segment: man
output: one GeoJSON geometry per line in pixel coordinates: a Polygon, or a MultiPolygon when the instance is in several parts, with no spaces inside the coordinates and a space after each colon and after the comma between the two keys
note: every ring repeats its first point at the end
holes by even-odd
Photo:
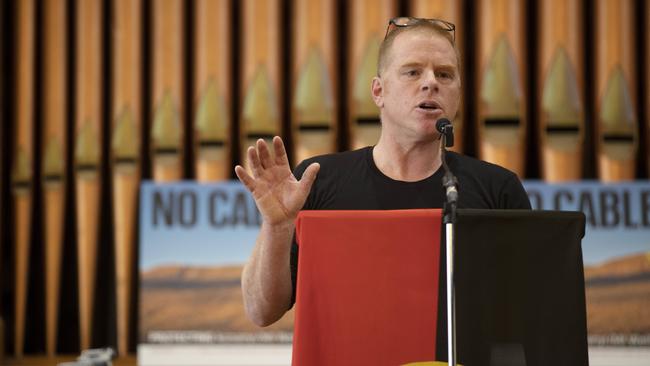
{"type": "MultiPolygon", "coordinates": [[[[240,165],[235,168],[236,174],[252,193],[263,218],[261,231],[250,259],[244,269],[242,280],[245,309],[251,320],[261,327],[274,323],[294,304],[298,249],[293,240],[295,220],[300,209],[381,209],[442,208],[445,197],[441,181],[443,175],[440,152],[440,136],[436,129],[436,121],[444,117],[453,120],[458,110],[461,91],[459,56],[454,42],[454,25],[443,21],[412,18],[396,18],[391,21],[379,53],[378,74],[372,81],[371,91],[375,104],[379,107],[382,126],[380,138],[376,146],[308,159],[300,164],[292,175],[281,138],[273,139],[274,158],[262,139],[247,151],[252,177],[240,165]]],[[[447,162],[459,181],[459,208],[531,208],[527,196],[515,174],[495,165],[450,152],[447,156],[447,162]]]]}

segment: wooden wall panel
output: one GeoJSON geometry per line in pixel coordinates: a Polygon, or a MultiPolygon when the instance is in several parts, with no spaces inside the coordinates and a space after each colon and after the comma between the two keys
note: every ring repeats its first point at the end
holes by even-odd
{"type": "Polygon", "coordinates": [[[539,116],[540,153],[543,179],[550,182],[568,181],[581,179],[582,173],[584,130],[584,83],[583,79],[584,67],[584,51],[582,0],[552,0],[539,3],[540,64],[537,74],[538,95],[536,112],[539,116]]]}
{"type": "Polygon", "coordinates": [[[282,99],[282,82],[280,66],[280,52],[282,46],[280,36],[280,0],[243,0],[242,5],[243,20],[242,24],[243,50],[242,61],[243,65],[242,98],[243,102],[240,125],[241,156],[245,157],[247,148],[254,145],[255,141],[260,138],[266,140],[267,144],[271,144],[271,140],[274,135],[281,136],[282,130],[281,113],[282,99]]]}
{"type": "MultiPolygon", "coordinates": [[[[412,16],[431,19],[442,19],[450,22],[456,24],[455,39],[455,43],[460,55],[461,88],[465,88],[464,65],[466,62],[463,56],[462,48],[465,25],[463,24],[462,17],[464,2],[459,0],[411,0],[410,4],[412,16]]],[[[461,100],[458,112],[453,122],[454,130],[454,146],[449,149],[461,153],[463,150],[463,128],[464,124],[463,109],[463,100],[461,100]]]]}
{"type": "MultiPolygon", "coordinates": [[[[135,318],[133,291],[137,192],[142,173],[151,160],[153,176],[158,181],[176,180],[195,167],[197,180],[214,181],[231,177],[233,145],[249,146],[257,139],[283,134],[293,140],[295,160],[334,150],[342,128],[351,133],[348,149],[375,144],[379,135],[378,111],[371,99],[370,81],[376,74],[376,53],[390,19],[400,7],[419,17],[449,19],[457,25],[456,43],[470,45],[477,61],[461,58],[461,69],[474,85],[462,84],[471,100],[476,95],[476,106],[465,105],[464,111],[477,116],[481,156],[515,170],[523,178],[524,163],[535,163],[524,153],[539,149],[542,177],[548,181],[574,180],[593,173],[580,171],[584,161],[593,158],[603,182],[647,177],[646,169],[637,170],[639,162],[650,163],[650,92],[637,93],[638,86],[650,87],[650,5],[638,0],[554,0],[534,1],[496,0],[466,1],[442,0],[358,0],[351,2],[331,0],[193,0],[11,0],[0,2],[0,72],[0,116],[8,121],[2,125],[2,190],[0,210],[7,223],[0,224],[3,247],[5,284],[3,313],[12,354],[44,349],[50,356],[59,350],[77,350],[76,314],[70,314],[70,302],[79,301],[81,348],[114,342],[123,356],[134,340],[127,320],[135,318]],[[101,260],[97,243],[110,244],[100,231],[115,240],[115,296],[96,287],[113,283],[101,260]],[[73,275],[60,266],[78,260],[60,256],[73,248],[78,250],[79,299],[61,295],[76,294],[76,289],[59,282],[73,275]],[[534,103],[540,145],[525,150],[528,100],[534,103]],[[26,284],[35,283],[45,290],[44,314],[26,313],[42,306],[26,284]],[[92,324],[93,313],[112,314],[114,302],[117,322],[92,324]],[[594,131],[596,153],[582,151],[585,133],[594,131]],[[584,68],[593,64],[593,90],[585,90],[584,68]],[[197,160],[183,159],[184,141],[192,141],[197,160]],[[537,101],[526,95],[528,77],[535,77],[537,101]],[[537,56],[535,73],[528,75],[527,51],[537,56]],[[45,268],[28,268],[40,252],[43,247],[45,268]],[[112,204],[102,197],[104,184],[112,185],[112,204]],[[525,22],[534,21],[539,27],[533,33],[525,22]],[[190,114],[195,117],[191,127],[182,121],[190,114]],[[645,44],[645,55],[636,54],[639,44],[645,44]],[[526,4],[535,5],[537,11],[525,11],[526,4]],[[99,214],[113,210],[113,219],[99,214]],[[151,124],[151,136],[142,129],[151,124]],[[237,126],[232,116],[241,113],[237,126]],[[642,140],[647,150],[637,151],[642,140]],[[461,24],[465,20],[476,20],[476,24],[461,24]]],[[[456,150],[461,150],[462,134],[473,139],[474,131],[462,130],[463,115],[456,120],[456,150]]]]}
{"type": "Polygon", "coordinates": [[[79,302],[80,343],[83,350],[91,346],[93,326],[92,322],[94,301],[99,218],[102,171],[101,147],[102,141],[102,102],[103,94],[102,59],[102,2],[98,0],[77,0],[76,5],[76,93],[75,97],[76,117],[76,131],[75,156],[76,173],[77,231],[79,302]]]}
{"type": "Polygon", "coordinates": [[[117,349],[119,354],[123,356],[128,352],[130,309],[136,247],[136,233],[138,190],[140,179],[140,139],[142,124],[141,92],[142,54],[142,2],[138,0],[114,0],[112,5],[114,14],[112,27],[113,73],[113,103],[111,115],[112,129],[113,191],[115,254],[117,338],[117,349]]]}
{"type": "Polygon", "coordinates": [[[295,9],[292,18],[294,24],[292,33],[294,46],[292,78],[293,92],[292,111],[293,133],[296,150],[295,162],[299,162],[309,157],[334,152],[337,148],[337,81],[336,54],[337,48],[335,42],[336,28],[336,2],[332,0],[294,0],[295,9]]]}
{"type": "Polygon", "coordinates": [[[645,50],[646,50],[644,62],[646,79],[645,80],[645,94],[646,98],[645,102],[646,112],[645,118],[646,136],[646,151],[647,173],[647,178],[650,177],[650,5],[646,1],[645,6],[645,30],[643,34],[645,45],[645,50]]]}
{"type": "Polygon", "coordinates": [[[33,141],[34,113],[33,104],[35,99],[34,82],[35,42],[35,5],[34,0],[25,0],[16,4],[15,25],[15,62],[16,72],[15,85],[16,105],[14,129],[15,133],[15,145],[12,170],[13,199],[14,205],[13,210],[15,230],[15,293],[14,310],[15,316],[14,351],[15,357],[22,357],[23,353],[27,302],[28,267],[29,261],[31,231],[33,167],[33,141]]]}
{"type": "Polygon", "coordinates": [[[232,99],[230,87],[232,79],[231,65],[230,58],[232,26],[231,17],[231,3],[227,0],[196,0],[194,18],[195,35],[194,50],[195,57],[193,98],[195,119],[194,124],[195,135],[196,163],[197,180],[202,182],[229,179],[233,169],[231,152],[231,107],[232,99]]]}
{"type": "Polygon", "coordinates": [[[44,198],[45,265],[44,278],[46,285],[46,353],[51,356],[56,354],[60,282],[63,244],[63,234],[65,207],[65,188],[67,140],[66,131],[68,114],[67,107],[67,27],[66,0],[45,0],[43,4],[44,25],[43,38],[43,84],[43,140],[44,145],[41,178],[43,182],[44,198]]]}
{"type": "MultiPolygon", "coordinates": [[[[8,277],[5,272],[7,261],[4,256],[5,251],[8,247],[6,242],[7,224],[7,211],[6,206],[7,198],[5,195],[6,179],[9,175],[7,172],[7,165],[6,158],[9,154],[5,152],[8,147],[6,136],[8,135],[7,131],[7,127],[11,122],[8,117],[9,99],[9,92],[6,87],[7,73],[0,73],[0,118],[10,123],[0,124],[0,283],[4,283],[4,279],[8,277]]],[[[0,362],[3,360],[5,352],[4,341],[7,333],[5,323],[6,315],[0,311],[0,362]]],[[[4,37],[0,37],[0,70],[9,70],[7,56],[10,52],[6,50],[7,42],[4,37]]],[[[0,25],[0,34],[7,33],[6,29],[9,28],[7,12],[7,2],[1,5],[0,20],[2,25],[0,25]]],[[[4,301],[1,295],[0,301],[4,301]]],[[[0,291],[2,291],[2,287],[0,284],[0,291]]]]}
{"type": "Polygon", "coordinates": [[[184,36],[184,0],[156,0],[151,3],[152,9],[152,34],[151,53],[153,65],[153,81],[152,94],[153,106],[152,113],[153,117],[151,139],[153,150],[152,162],[154,179],[161,182],[181,179],[183,170],[182,161],[182,143],[184,134],[182,121],[184,114],[184,62],[185,48],[183,44],[184,36]]]}
{"type": "Polygon", "coordinates": [[[596,123],[598,174],[600,179],[607,182],[634,179],[636,167],[636,153],[638,146],[638,120],[636,102],[636,84],[634,29],[634,0],[597,0],[596,5],[596,33],[594,38],[596,54],[596,123]]]}
{"type": "Polygon", "coordinates": [[[526,77],[524,68],[526,64],[525,13],[525,3],[518,0],[482,0],[477,2],[476,10],[478,27],[477,47],[478,71],[476,91],[478,95],[478,116],[479,156],[484,160],[501,165],[517,173],[519,177],[524,177],[526,122],[526,77]]]}
{"type": "Polygon", "coordinates": [[[396,16],[396,3],[392,0],[359,0],[352,2],[350,18],[351,38],[348,49],[349,67],[349,98],[350,120],[349,124],[351,147],[353,149],[375,144],[379,141],[380,131],[379,110],[372,99],[371,92],[371,79],[377,75],[377,63],[379,47],[384,37],[389,20],[396,16]]]}
{"type": "MultiPolygon", "coordinates": [[[[6,273],[7,261],[4,255],[5,251],[8,247],[6,242],[7,224],[7,210],[6,206],[7,198],[5,195],[6,179],[9,175],[7,172],[7,165],[6,158],[9,154],[5,152],[8,147],[6,136],[7,136],[7,127],[11,122],[8,117],[9,99],[9,94],[6,85],[7,73],[0,73],[0,118],[10,123],[0,124],[0,284],[8,277],[6,273]]],[[[0,362],[2,362],[5,352],[4,340],[8,337],[5,323],[6,315],[0,310],[0,362]]],[[[11,53],[6,50],[7,43],[4,37],[0,36],[0,70],[9,70],[7,55],[11,53]]],[[[9,26],[7,19],[7,2],[0,6],[0,24],[0,34],[9,32],[5,31],[9,26]]],[[[0,294],[0,302],[4,301],[3,296],[0,294]]],[[[0,286],[0,291],[2,291],[2,286],[0,286]]]]}

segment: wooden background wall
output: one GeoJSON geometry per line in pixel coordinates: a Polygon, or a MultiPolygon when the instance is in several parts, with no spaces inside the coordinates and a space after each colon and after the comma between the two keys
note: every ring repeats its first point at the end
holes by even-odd
{"type": "Polygon", "coordinates": [[[369,86],[363,86],[373,74],[372,49],[383,36],[388,18],[395,15],[444,16],[458,25],[457,38],[462,55],[463,101],[457,125],[459,151],[499,162],[518,172],[522,178],[554,181],[570,179],[649,179],[649,124],[650,4],[641,0],[528,1],[508,0],[455,1],[285,0],[12,0],[0,2],[0,313],[5,322],[5,348],[9,354],[77,353],[81,347],[111,345],[135,351],[136,306],[134,265],[137,261],[134,191],[139,179],[211,181],[234,177],[232,167],[242,161],[241,152],[252,139],[282,134],[294,161],[312,153],[346,149],[371,141],[377,127],[377,116],[368,105],[369,86]],[[499,68],[510,61],[516,66],[504,73],[499,68]]]}

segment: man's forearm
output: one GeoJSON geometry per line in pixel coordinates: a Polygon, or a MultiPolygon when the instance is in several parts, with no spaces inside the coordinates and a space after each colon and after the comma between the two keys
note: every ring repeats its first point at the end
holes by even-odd
{"type": "Polygon", "coordinates": [[[290,254],[291,242],[294,230],[294,223],[293,221],[280,225],[270,225],[263,223],[252,255],[245,267],[242,276],[242,288],[245,308],[248,316],[254,323],[260,326],[267,326],[280,319],[289,307],[292,290],[290,267],[290,254]]]}

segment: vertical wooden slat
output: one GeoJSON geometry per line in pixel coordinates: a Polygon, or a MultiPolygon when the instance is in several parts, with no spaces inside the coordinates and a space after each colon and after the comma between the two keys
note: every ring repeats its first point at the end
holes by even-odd
{"type": "MultiPolygon", "coordinates": [[[[6,251],[7,246],[13,244],[6,241],[6,234],[10,231],[9,225],[11,214],[11,207],[7,207],[7,202],[11,202],[11,199],[5,195],[7,187],[11,187],[10,175],[11,163],[7,152],[11,151],[11,140],[9,137],[9,127],[14,121],[10,120],[8,113],[10,103],[9,101],[10,97],[13,93],[12,86],[8,85],[9,76],[9,72],[0,73],[0,116],[7,122],[0,124],[0,238],[0,279],[0,283],[4,283],[14,275],[7,273],[7,259],[4,255],[6,251]]],[[[13,52],[7,45],[10,44],[8,37],[0,37],[0,70],[9,70],[12,63],[11,59],[13,52]]],[[[4,314],[0,314],[0,363],[4,362],[6,355],[5,340],[12,336],[9,329],[5,310],[4,314]]],[[[0,17],[2,24],[0,28],[4,32],[8,33],[12,25],[9,19],[15,14],[10,14],[7,1],[0,6],[2,10],[0,17]]],[[[7,298],[0,294],[0,301],[6,305],[7,298]]]]}
{"type": "MultiPolygon", "coordinates": [[[[5,241],[6,225],[7,219],[5,207],[6,198],[4,194],[5,188],[6,167],[4,150],[7,146],[5,141],[6,127],[9,123],[0,124],[0,283],[4,283],[5,275],[5,269],[3,252],[6,245],[5,241]]],[[[9,93],[6,87],[5,81],[7,77],[6,73],[0,73],[0,118],[6,119],[7,101],[9,93]]],[[[6,330],[4,318],[4,314],[0,314],[0,362],[3,362],[5,352],[4,341],[6,338],[6,330]]],[[[0,37],[0,70],[8,70],[6,57],[7,53],[5,49],[6,43],[4,37],[0,37]]],[[[0,29],[4,31],[7,27],[7,16],[0,14],[3,24],[0,29]]],[[[3,302],[2,296],[0,296],[0,301],[3,302]]],[[[0,9],[6,9],[6,5],[0,9]]]]}
{"type": "Polygon", "coordinates": [[[270,145],[272,136],[282,134],[281,113],[282,97],[280,59],[281,42],[280,37],[280,0],[243,0],[242,5],[243,20],[242,24],[243,48],[243,78],[242,99],[243,103],[240,126],[241,156],[246,157],[245,152],[248,147],[254,144],[257,139],[265,139],[270,145]]]}
{"type": "Polygon", "coordinates": [[[15,50],[16,80],[15,91],[16,95],[15,144],[12,172],[15,230],[15,263],[16,269],[15,286],[15,330],[14,355],[19,358],[23,356],[24,336],[27,296],[29,249],[31,226],[32,185],[33,169],[32,163],[34,115],[34,63],[35,25],[34,21],[35,9],[33,0],[27,0],[16,3],[16,27],[15,50]]]}
{"type": "Polygon", "coordinates": [[[480,158],[503,166],[523,177],[525,157],[526,113],[525,93],[526,89],[524,68],[526,64],[525,51],[525,3],[518,0],[482,0],[477,2],[476,10],[478,27],[478,74],[476,90],[478,94],[478,129],[480,158]]]}
{"type": "Polygon", "coordinates": [[[541,138],[542,175],[545,180],[551,182],[578,180],[582,177],[582,163],[584,132],[583,81],[583,67],[584,55],[582,0],[552,0],[539,3],[539,17],[541,50],[539,68],[537,72],[539,91],[538,90],[537,111],[539,115],[539,134],[541,138]]]}
{"type": "Polygon", "coordinates": [[[141,58],[141,34],[142,4],[140,0],[114,0],[113,5],[112,45],[113,53],[113,82],[112,133],[113,194],[115,245],[117,344],[119,355],[124,356],[128,353],[129,321],[133,272],[133,257],[135,250],[135,229],[138,185],[140,180],[139,165],[138,159],[141,123],[141,58]]]}
{"type": "Polygon", "coordinates": [[[43,80],[44,111],[43,118],[44,143],[42,180],[44,189],[45,220],[45,249],[46,317],[46,351],[49,356],[56,354],[56,338],[58,327],[58,312],[63,232],[63,222],[65,195],[64,180],[66,168],[65,161],[67,142],[65,134],[67,114],[66,87],[66,51],[67,47],[66,36],[66,0],[48,0],[44,2],[43,80]]]}
{"type": "Polygon", "coordinates": [[[184,55],[185,50],[183,46],[184,33],[183,20],[184,1],[180,0],[156,0],[151,3],[153,16],[152,33],[153,86],[152,90],[153,104],[152,142],[153,152],[153,176],[156,181],[172,181],[180,179],[183,171],[182,160],[183,123],[181,122],[184,114],[184,105],[183,101],[184,89],[183,85],[184,55]]]}
{"type": "Polygon", "coordinates": [[[352,32],[349,52],[350,58],[349,73],[350,89],[350,120],[349,124],[352,148],[359,148],[378,143],[380,132],[379,110],[376,106],[371,96],[371,79],[377,75],[377,63],[379,47],[384,36],[389,20],[396,16],[396,3],[392,0],[358,0],[351,3],[350,26],[352,32]]]}
{"type": "Polygon", "coordinates": [[[230,40],[232,28],[230,4],[229,0],[197,0],[195,4],[194,20],[195,24],[195,53],[194,84],[195,88],[193,98],[195,105],[195,133],[197,180],[202,182],[222,180],[230,177],[232,169],[230,149],[230,137],[231,93],[230,40]]]}
{"type": "Polygon", "coordinates": [[[598,0],[596,4],[596,34],[594,38],[596,53],[596,117],[598,173],[600,179],[606,182],[635,179],[636,151],[638,147],[638,141],[636,105],[636,84],[634,29],[634,0],[598,0]]]}
{"type": "Polygon", "coordinates": [[[294,48],[292,78],[292,83],[294,92],[292,104],[292,119],[296,150],[295,161],[299,162],[309,157],[336,151],[337,122],[336,115],[337,110],[336,55],[335,33],[336,29],[336,2],[332,0],[296,0],[294,13],[292,19],[294,23],[293,32],[294,48]]]}
{"type": "Polygon", "coordinates": [[[646,150],[647,174],[646,178],[650,178],[650,4],[646,2],[644,3],[645,15],[644,19],[645,21],[645,30],[642,36],[645,42],[645,62],[643,63],[645,70],[645,94],[646,98],[645,101],[646,113],[645,117],[646,139],[646,150]]]}
{"type": "MultiPolygon", "coordinates": [[[[5,273],[4,257],[3,255],[6,244],[5,239],[7,217],[5,207],[6,198],[4,194],[5,190],[5,177],[7,177],[4,149],[7,147],[5,140],[6,128],[11,121],[8,123],[0,124],[0,283],[4,283],[5,273]]],[[[9,93],[5,83],[7,77],[6,73],[0,73],[0,118],[6,119],[7,101],[9,93]]],[[[6,338],[6,330],[4,318],[4,314],[0,314],[0,362],[3,362],[5,352],[4,341],[6,338]]],[[[5,38],[0,36],[0,70],[8,70],[6,55],[7,55],[5,38]]],[[[3,12],[0,16],[0,18],[4,24],[0,26],[3,31],[7,28],[6,4],[0,5],[3,12]]],[[[0,301],[5,302],[1,295],[0,301]]]]}
{"type": "MultiPolygon", "coordinates": [[[[442,19],[456,24],[455,39],[455,43],[460,55],[461,74],[467,69],[464,66],[467,61],[462,54],[462,46],[465,26],[462,21],[463,1],[457,0],[411,0],[410,3],[412,15],[421,18],[429,18],[442,19]]],[[[464,121],[462,113],[463,109],[462,100],[458,112],[453,122],[454,128],[454,146],[449,149],[461,153],[463,150],[463,131],[464,121]]],[[[464,79],[461,85],[465,85],[464,79]]],[[[463,78],[463,73],[460,78],[463,78]]]]}
{"type": "Polygon", "coordinates": [[[102,124],[101,107],[103,84],[101,68],[102,62],[102,39],[101,35],[102,19],[101,13],[102,7],[102,0],[77,0],[76,5],[76,89],[75,101],[76,115],[75,171],[77,212],[77,234],[79,277],[80,344],[82,349],[88,349],[91,345],[93,304],[96,271],[97,235],[99,216],[99,198],[101,179],[101,140],[102,124]]]}

